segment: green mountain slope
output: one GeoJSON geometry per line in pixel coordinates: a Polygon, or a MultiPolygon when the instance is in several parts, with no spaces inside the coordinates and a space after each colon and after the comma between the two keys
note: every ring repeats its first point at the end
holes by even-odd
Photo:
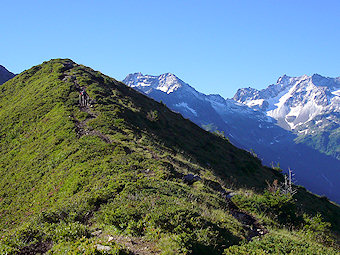
{"type": "Polygon", "coordinates": [[[325,198],[320,198],[299,187],[296,195],[283,195],[278,185],[284,181],[279,171],[262,166],[260,160],[250,154],[231,145],[228,141],[203,130],[180,115],[113,79],[91,69],[66,59],[59,59],[49,61],[25,71],[0,87],[0,174],[0,226],[2,230],[0,237],[0,254],[33,254],[37,253],[64,254],[220,254],[255,252],[254,254],[276,251],[315,254],[337,254],[337,247],[335,235],[340,232],[340,208],[325,198]],[[90,106],[80,107],[78,101],[80,88],[85,88],[90,97],[90,106]],[[197,175],[195,182],[188,180],[188,174],[197,175]]]}
{"type": "Polygon", "coordinates": [[[340,160],[340,129],[339,124],[334,121],[332,122],[326,119],[327,120],[323,120],[327,126],[322,131],[313,123],[308,122],[309,126],[309,129],[315,132],[311,135],[302,135],[296,138],[296,143],[303,143],[321,152],[340,160]]]}

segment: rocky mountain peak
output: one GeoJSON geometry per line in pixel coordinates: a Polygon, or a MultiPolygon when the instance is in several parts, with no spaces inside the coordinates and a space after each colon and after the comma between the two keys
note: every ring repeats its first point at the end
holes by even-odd
{"type": "MultiPolygon", "coordinates": [[[[301,133],[301,127],[314,119],[324,115],[340,112],[340,78],[329,78],[316,74],[311,76],[305,75],[297,77],[290,77],[286,75],[281,76],[276,83],[271,85],[266,88],[259,91],[251,88],[239,89],[233,99],[254,109],[262,111],[271,117],[277,120],[279,125],[284,128],[290,130],[299,130],[301,133]]],[[[311,132],[307,125],[304,132],[311,132]]]]}
{"type": "Polygon", "coordinates": [[[221,96],[218,94],[209,94],[211,95],[207,95],[207,99],[208,98],[213,101],[220,103],[225,103],[226,100],[221,96]]]}
{"type": "Polygon", "coordinates": [[[244,88],[238,89],[236,93],[233,98],[235,101],[240,102],[244,102],[250,99],[256,99],[259,95],[259,90],[249,87],[248,88],[244,88]]]}
{"type": "Polygon", "coordinates": [[[175,75],[171,73],[165,73],[157,76],[149,75],[144,75],[140,73],[135,73],[133,74],[129,74],[123,81],[126,85],[137,88],[147,94],[149,94],[153,91],[158,90],[164,92],[168,94],[174,92],[180,88],[189,88],[190,86],[181,80],[175,75]]]}
{"type": "Polygon", "coordinates": [[[318,74],[313,74],[311,77],[311,81],[315,86],[322,87],[326,87],[333,90],[333,89],[340,88],[340,81],[339,77],[337,78],[332,78],[324,77],[318,74]]]}
{"type": "Polygon", "coordinates": [[[283,83],[289,80],[291,78],[285,74],[284,75],[278,78],[277,83],[278,84],[279,83],[283,83]]]}

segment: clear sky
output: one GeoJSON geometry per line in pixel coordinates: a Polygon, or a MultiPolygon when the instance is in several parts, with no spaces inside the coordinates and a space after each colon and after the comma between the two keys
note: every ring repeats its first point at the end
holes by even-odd
{"type": "Polygon", "coordinates": [[[171,72],[200,91],[207,94],[219,94],[225,97],[232,97],[238,88],[245,87],[263,88],[275,82],[282,75],[297,76],[316,73],[331,77],[340,76],[340,0],[314,0],[215,0],[122,0],[118,1],[90,0],[38,0],[30,1],[2,0],[0,6],[0,63],[13,72],[18,73],[51,58],[70,58],[77,62],[91,67],[121,81],[129,73],[138,72],[155,75],[171,72]]]}

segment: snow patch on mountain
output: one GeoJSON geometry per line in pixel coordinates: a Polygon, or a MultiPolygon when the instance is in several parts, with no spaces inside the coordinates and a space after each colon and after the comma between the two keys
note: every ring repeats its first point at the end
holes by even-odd
{"type": "Polygon", "coordinates": [[[193,108],[189,107],[187,103],[183,102],[182,103],[176,104],[175,103],[175,107],[183,107],[190,111],[190,112],[196,116],[198,116],[197,113],[193,108]]]}
{"type": "Polygon", "coordinates": [[[217,111],[219,113],[224,113],[226,109],[226,100],[219,95],[209,95],[207,96],[206,96],[205,100],[209,102],[216,112],[217,111]]]}
{"type": "Polygon", "coordinates": [[[137,88],[147,94],[148,94],[155,90],[161,91],[167,94],[173,93],[174,92],[181,88],[192,89],[189,85],[185,83],[173,74],[169,73],[162,74],[158,76],[148,75],[144,75],[139,72],[138,73],[130,74],[123,80],[124,83],[131,87],[137,88]]]}
{"type": "Polygon", "coordinates": [[[262,111],[267,115],[277,120],[279,125],[287,129],[294,130],[304,124],[323,114],[328,113],[340,112],[340,78],[327,78],[316,74],[312,76],[305,75],[298,77],[290,77],[285,75],[279,78],[276,84],[271,85],[267,88],[259,91],[251,88],[240,89],[234,96],[234,100],[256,110],[262,111]]]}

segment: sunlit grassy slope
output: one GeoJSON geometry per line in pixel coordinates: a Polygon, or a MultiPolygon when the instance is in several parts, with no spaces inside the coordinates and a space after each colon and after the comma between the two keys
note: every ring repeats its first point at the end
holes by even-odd
{"type": "Polygon", "coordinates": [[[26,71],[0,86],[0,193],[0,254],[28,254],[28,252],[58,254],[123,254],[131,252],[138,254],[235,254],[250,251],[255,254],[277,251],[296,254],[301,251],[311,254],[337,254],[336,234],[340,231],[340,208],[326,199],[317,197],[300,187],[294,196],[280,194],[279,190],[268,189],[268,184],[284,181],[279,171],[262,166],[260,161],[249,153],[233,146],[226,140],[203,130],[179,114],[135,91],[124,84],[91,69],[66,59],[58,59],[45,62],[26,71]],[[91,107],[80,108],[78,102],[78,87],[85,87],[91,99],[91,107]],[[187,174],[199,175],[202,179],[192,184],[185,183],[182,177],[187,174]],[[242,216],[254,219],[256,223],[247,223],[242,216]],[[236,195],[229,199],[225,195],[232,190],[236,195]],[[261,235],[252,229],[255,225],[261,228],[261,235]]]}

